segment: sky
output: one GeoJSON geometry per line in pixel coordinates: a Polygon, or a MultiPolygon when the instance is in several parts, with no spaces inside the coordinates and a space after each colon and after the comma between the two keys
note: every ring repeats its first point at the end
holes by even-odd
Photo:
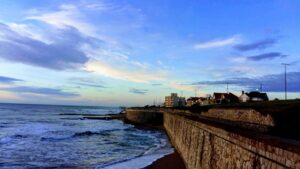
{"type": "Polygon", "coordinates": [[[242,90],[251,91],[259,89],[261,84],[264,92],[268,93],[270,99],[278,98],[284,99],[284,67],[281,63],[287,63],[287,87],[289,99],[300,98],[300,0],[244,0],[240,1],[230,0],[223,1],[195,0],[184,1],[172,0],[47,0],[40,1],[24,0],[1,0],[0,11],[0,102],[50,104],[120,106],[139,106],[156,103],[162,103],[165,96],[173,92],[186,97],[195,96],[205,96],[214,92],[226,92],[228,83],[228,90],[239,96],[242,90]]]}

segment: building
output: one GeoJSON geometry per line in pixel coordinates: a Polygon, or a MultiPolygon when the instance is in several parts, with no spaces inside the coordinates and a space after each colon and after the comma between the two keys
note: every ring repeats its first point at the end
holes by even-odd
{"type": "Polygon", "coordinates": [[[231,93],[214,93],[213,96],[214,103],[217,104],[230,103],[239,102],[239,98],[235,95],[231,93]]]}
{"type": "Polygon", "coordinates": [[[206,103],[204,103],[207,99],[208,98],[200,97],[191,97],[187,99],[187,101],[186,106],[190,107],[196,105],[201,106],[199,105],[203,105],[206,103]]]}
{"type": "Polygon", "coordinates": [[[187,99],[187,103],[186,106],[190,107],[194,105],[200,105],[201,103],[201,99],[198,97],[191,97],[187,99]]]}
{"type": "Polygon", "coordinates": [[[266,93],[262,93],[260,92],[254,91],[247,93],[246,94],[243,90],[242,93],[240,97],[239,98],[240,102],[258,101],[268,101],[269,99],[266,93]]]}
{"type": "Polygon", "coordinates": [[[239,96],[239,101],[242,102],[247,102],[251,99],[250,98],[247,93],[246,94],[243,90],[242,93],[240,97],[239,96]]]}
{"type": "Polygon", "coordinates": [[[170,96],[166,96],[165,99],[165,107],[181,107],[186,105],[186,102],[184,97],[178,97],[177,93],[171,93],[171,95],[170,96]]]}
{"type": "Polygon", "coordinates": [[[182,107],[186,106],[186,101],[185,97],[179,97],[178,106],[178,107],[182,107]]]}

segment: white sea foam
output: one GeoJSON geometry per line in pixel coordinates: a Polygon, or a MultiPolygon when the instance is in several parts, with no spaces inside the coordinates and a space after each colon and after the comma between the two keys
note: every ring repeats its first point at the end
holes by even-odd
{"type": "Polygon", "coordinates": [[[12,139],[12,138],[5,136],[7,137],[4,137],[0,138],[0,144],[4,144],[9,143],[12,139]]]}
{"type": "Polygon", "coordinates": [[[163,157],[166,155],[173,153],[175,151],[171,148],[167,148],[169,149],[162,149],[159,151],[153,154],[150,154],[142,156],[125,161],[118,163],[113,164],[108,166],[102,167],[100,166],[95,168],[98,169],[129,169],[127,168],[134,169],[140,169],[145,167],[151,164],[158,159],[163,157]]]}
{"type": "Polygon", "coordinates": [[[131,125],[125,124],[120,121],[114,120],[110,121],[96,120],[75,120],[61,119],[60,112],[79,112],[90,113],[93,111],[100,113],[105,112],[110,113],[111,109],[92,110],[93,108],[84,110],[80,107],[28,105],[0,105],[1,126],[0,131],[0,160],[1,158],[0,168],[15,168],[18,166],[25,168],[45,168],[49,167],[64,168],[71,168],[75,166],[79,168],[86,168],[100,166],[96,168],[142,168],[150,164],[157,159],[174,151],[168,142],[165,134],[159,131],[147,130],[140,130],[131,125]]]}
{"type": "Polygon", "coordinates": [[[174,152],[174,149],[170,147],[172,146],[165,140],[163,139],[160,139],[160,143],[155,145],[153,148],[151,148],[145,152],[142,156],[138,156],[138,157],[125,160],[119,162],[111,163],[113,164],[108,164],[104,166],[99,166],[95,168],[97,169],[129,169],[127,168],[134,169],[140,169],[145,167],[151,164],[158,159],[163,157],[174,152]]]}

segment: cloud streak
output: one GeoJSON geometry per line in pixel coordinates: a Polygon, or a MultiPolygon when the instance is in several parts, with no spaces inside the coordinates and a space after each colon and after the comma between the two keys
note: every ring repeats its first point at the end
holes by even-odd
{"type": "Polygon", "coordinates": [[[9,77],[1,76],[0,77],[0,83],[7,84],[11,84],[16,82],[23,81],[23,80],[18,79],[9,77]]]}
{"type": "Polygon", "coordinates": [[[241,51],[242,51],[259,50],[268,48],[277,43],[277,40],[275,39],[266,39],[258,41],[252,43],[246,44],[241,44],[234,46],[235,49],[241,51]]]}
{"type": "MultiPolygon", "coordinates": [[[[263,90],[269,92],[284,92],[284,74],[273,74],[271,75],[267,75],[259,77],[252,78],[246,77],[233,78],[224,80],[214,81],[204,81],[193,83],[193,85],[212,85],[210,86],[219,85],[224,85],[228,83],[229,84],[238,86],[246,88],[248,90],[253,90],[257,89],[260,85],[261,83],[263,86],[263,90]]],[[[297,84],[300,84],[300,72],[288,72],[287,75],[288,92],[300,92],[300,86],[297,84]]]]}
{"type": "Polygon", "coordinates": [[[206,42],[204,42],[197,44],[194,45],[194,49],[203,49],[214,48],[227,46],[235,44],[240,40],[239,36],[235,35],[235,36],[225,39],[218,39],[206,42]]]}
{"type": "Polygon", "coordinates": [[[104,83],[102,82],[97,82],[89,79],[83,78],[73,78],[72,80],[71,78],[71,83],[74,84],[82,86],[84,86],[96,88],[108,88],[104,85],[99,83],[104,83]]]}
{"type": "Polygon", "coordinates": [[[39,87],[34,87],[22,86],[18,86],[16,87],[0,88],[0,90],[4,91],[8,91],[20,94],[21,93],[37,94],[40,95],[56,96],[73,97],[78,96],[80,95],[76,93],[66,92],[60,89],[51,88],[39,87]]]}
{"type": "Polygon", "coordinates": [[[252,56],[248,56],[247,59],[252,61],[256,61],[267,60],[278,58],[284,58],[288,56],[278,52],[271,52],[269,53],[265,53],[257,55],[252,56]]]}
{"type": "Polygon", "coordinates": [[[149,91],[145,89],[141,89],[131,88],[129,91],[129,92],[135,94],[144,95],[149,91]]]}

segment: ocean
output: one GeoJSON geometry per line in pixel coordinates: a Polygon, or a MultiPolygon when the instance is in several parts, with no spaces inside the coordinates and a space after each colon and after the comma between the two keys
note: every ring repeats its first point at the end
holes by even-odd
{"type": "Polygon", "coordinates": [[[106,107],[68,106],[40,105],[14,104],[0,104],[0,168],[14,169],[33,168],[76,168],[117,169],[134,169],[143,168],[164,155],[174,152],[165,133],[161,131],[146,129],[139,129],[129,124],[125,124],[121,121],[117,120],[112,120],[108,121],[102,120],[93,120],[83,119],[78,116],[59,115],[64,113],[93,114],[98,114],[100,115],[118,113],[122,110],[120,108],[106,107]]]}

